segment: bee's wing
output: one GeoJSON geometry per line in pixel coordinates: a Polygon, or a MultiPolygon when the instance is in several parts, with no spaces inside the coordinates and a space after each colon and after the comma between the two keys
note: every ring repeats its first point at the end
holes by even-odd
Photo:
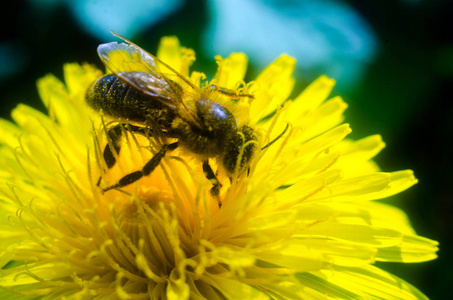
{"type": "Polygon", "coordinates": [[[122,80],[136,89],[145,94],[154,97],[166,105],[175,108],[182,104],[181,94],[183,89],[175,82],[170,80],[159,71],[158,64],[159,60],[136,45],[131,45],[123,43],[111,42],[102,44],[98,48],[98,53],[104,65],[122,80]],[[132,73],[130,72],[141,72],[139,73],[132,73]]]}

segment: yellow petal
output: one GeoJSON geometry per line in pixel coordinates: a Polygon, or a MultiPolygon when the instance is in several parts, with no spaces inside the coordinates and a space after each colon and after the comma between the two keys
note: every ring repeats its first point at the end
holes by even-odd
{"type": "MultiPolygon", "coordinates": [[[[89,110],[84,103],[75,103],[71,100],[75,95],[70,95],[67,91],[66,87],[57,78],[52,75],[47,75],[40,79],[37,84],[39,94],[42,100],[49,112],[51,119],[58,123],[59,126],[66,129],[68,133],[79,135],[75,140],[79,140],[84,136],[87,143],[88,141],[86,132],[90,132],[92,124],[89,118],[90,115],[89,110]]],[[[48,121],[48,118],[43,116],[41,119],[48,121]]],[[[85,93],[78,95],[83,95],[83,100],[85,93]]],[[[75,86],[72,88],[78,90],[75,86]]]]}
{"type": "Polygon", "coordinates": [[[0,144],[6,145],[11,148],[14,149],[19,146],[18,139],[21,136],[22,132],[17,125],[14,124],[9,121],[0,118],[0,144]]]}
{"type": "Polygon", "coordinates": [[[191,49],[181,47],[178,38],[174,36],[167,37],[162,38],[157,51],[157,57],[169,65],[178,72],[187,77],[189,77],[189,68],[195,60],[195,52],[191,49]]]}
{"type": "Polygon", "coordinates": [[[332,287],[329,291],[328,296],[335,296],[338,291],[347,291],[351,293],[346,299],[428,299],[423,294],[414,287],[401,279],[375,267],[369,265],[358,268],[338,267],[334,267],[332,271],[324,271],[319,277],[328,281],[328,285],[332,287]]]}
{"type": "Polygon", "coordinates": [[[296,81],[292,76],[295,66],[296,60],[288,56],[284,55],[276,60],[260,73],[255,82],[255,98],[251,106],[251,119],[252,123],[256,123],[261,119],[277,109],[290,94],[296,81]]]}
{"type": "Polygon", "coordinates": [[[320,269],[326,265],[322,258],[322,253],[316,251],[302,244],[292,244],[288,246],[278,250],[273,248],[272,251],[266,252],[259,252],[255,254],[261,261],[274,265],[276,267],[284,268],[291,272],[305,272],[320,269]]]}
{"type": "Polygon", "coordinates": [[[91,84],[97,79],[103,75],[98,69],[93,66],[86,64],[82,65],[82,66],[76,63],[68,63],[63,66],[65,83],[68,91],[71,96],[71,101],[79,102],[79,104],[84,103],[87,87],[91,84]]]}
{"type": "Polygon", "coordinates": [[[266,294],[251,286],[243,283],[239,281],[226,278],[221,275],[207,274],[205,280],[213,286],[217,288],[225,299],[243,299],[264,300],[268,300],[269,298],[266,294]]]}
{"type": "Polygon", "coordinates": [[[228,58],[222,59],[220,56],[216,57],[218,67],[216,75],[214,79],[214,83],[219,86],[227,88],[232,89],[236,88],[238,83],[240,83],[244,78],[246,72],[248,60],[246,55],[242,53],[231,53],[228,58]]]}
{"type": "Polygon", "coordinates": [[[365,174],[378,169],[371,160],[375,156],[386,146],[380,135],[373,135],[357,141],[353,141],[345,140],[336,147],[342,154],[336,165],[344,170],[344,175],[346,178],[365,174]],[[369,163],[371,167],[367,167],[369,163]]]}
{"type": "Polygon", "coordinates": [[[389,229],[363,225],[341,223],[330,221],[326,221],[324,222],[320,222],[314,225],[310,225],[303,230],[300,235],[296,235],[301,238],[317,236],[321,237],[347,241],[352,242],[366,246],[381,247],[391,247],[400,243],[403,235],[397,231],[389,229]]]}
{"type": "Polygon", "coordinates": [[[375,247],[361,245],[344,241],[333,240],[313,237],[312,238],[299,239],[291,242],[295,244],[303,245],[310,250],[318,252],[322,256],[322,260],[331,264],[347,266],[358,266],[366,264],[374,263],[376,254],[378,251],[375,247]]]}
{"type": "Polygon", "coordinates": [[[407,189],[417,183],[418,181],[415,177],[413,171],[411,170],[401,170],[403,171],[398,171],[389,173],[391,177],[390,185],[388,189],[379,195],[379,196],[380,197],[375,199],[380,199],[388,197],[394,195],[403,191],[407,189]]]}
{"type": "MultiPolygon", "coordinates": [[[[308,139],[313,137],[334,127],[342,122],[344,118],[343,114],[347,107],[347,104],[339,97],[335,97],[329,100],[328,100],[317,107],[309,114],[304,116],[300,116],[293,120],[289,119],[290,115],[287,120],[287,121],[295,126],[303,128],[304,132],[304,138],[308,139]]],[[[295,103],[290,101],[288,109],[290,113],[298,109],[293,107],[295,103]]]]}
{"type": "Polygon", "coordinates": [[[299,118],[303,117],[316,108],[327,98],[335,84],[335,81],[325,76],[321,76],[313,82],[295,99],[293,103],[292,108],[287,117],[289,121],[293,122],[299,118]]]}
{"type": "MultiPolygon", "coordinates": [[[[249,254],[244,251],[235,251],[227,247],[217,247],[215,250],[215,255],[217,259],[221,262],[226,264],[232,267],[233,269],[238,267],[242,268],[244,267],[248,267],[253,265],[256,259],[254,256],[249,254]]],[[[241,248],[237,250],[242,250],[241,248]]]]}
{"type": "Polygon", "coordinates": [[[389,188],[391,180],[391,175],[387,173],[374,173],[342,180],[332,184],[310,198],[310,201],[321,201],[325,200],[332,201],[338,201],[373,200],[379,198],[381,193],[389,188]]]}
{"type": "Polygon", "coordinates": [[[402,240],[401,244],[395,246],[383,248],[379,248],[376,260],[382,261],[393,262],[401,262],[408,263],[421,262],[436,259],[437,257],[436,252],[438,251],[437,242],[429,239],[414,235],[407,236],[405,235],[402,240]]]}

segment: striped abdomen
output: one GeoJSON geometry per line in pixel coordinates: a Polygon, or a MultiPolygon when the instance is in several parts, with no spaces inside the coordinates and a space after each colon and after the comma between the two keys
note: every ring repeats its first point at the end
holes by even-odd
{"type": "Polygon", "coordinates": [[[110,74],[98,79],[87,91],[86,98],[87,104],[96,110],[101,110],[107,115],[139,122],[152,121],[153,117],[168,113],[168,109],[158,101],[149,96],[142,93],[120,80],[116,75],[110,74]]]}

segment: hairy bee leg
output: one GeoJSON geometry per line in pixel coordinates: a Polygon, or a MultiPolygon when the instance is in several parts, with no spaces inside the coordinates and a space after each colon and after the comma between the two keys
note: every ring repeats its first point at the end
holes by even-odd
{"type": "MultiPolygon", "coordinates": [[[[115,152],[119,155],[120,149],[121,151],[120,138],[122,137],[122,133],[123,129],[131,132],[138,133],[144,135],[146,134],[145,129],[146,128],[133,125],[126,125],[118,124],[113,127],[109,129],[107,133],[108,137],[111,141],[115,152]]],[[[109,169],[115,165],[116,161],[115,155],[113,153],[111,147],[107,144],[104,149],[103,156],[107,166],[109,169]]]]}
{"type": "MultiPolygon", "coordinates": [[[[111,142],[116,153],[119,154],[121,147],[119,143],[122,133],[121,124],[118,124],[113,127],[109,128],[107,132],[107,137],[111,142]]],[[[103,154],[104,161],[109,169],[113,167],[116,163],[116,159],[109,144],[107,143],[104,149],[103,154]]],[[[96,184],[99,188],[102,178],[102,176],[100,176],[96,184]]]]}
{"type": "Polygon", "coordinates": [[[246,98],[254,99],[254,95],[249,94],[245,94],[239,93],[235,90],[217,86],[213,84],[208,87],[211,89],[211,90],[217,92],[230,98],[236,99],[239,98],[248,97],[246,98]]]}
{"type": "MultiPolygon", "coordinates": [[[[119,143],[122,133],[121,124],[118,124],[113,127],[110,128],[107,132],[107,136],[110,140],[116,153],[119,154],[121,147],[119,143]]],[[[110,168],[114,166],[116,162],[116,159],[109,144],[106,144],[103,154],[104,160],[108,168],[110,168]]]]}
{"type": "MultiPolygon", "coordinates": [[[[206,177],[213,185],[213,186],[210,191],[212,196],[218,197],[220,192],[220,187],[221,189],[222,185],[217,178],[207,160],[203,162],[203,171],[206,177]]],[[[221,203],[219,200],[219,208],[221,207],[221,203]]]]}
{"type": "Polygon", "coordinates": [[[175,150],[178,146],[178,142],[170,144],[164,144],[160,150],[150,159],[140,171],[136,171],[126,175],[119,180],[118,183],[103,189],[102,190],[102,194],[109,190],[123,187],[128,185],[140,179],[144,176],[147,176],[152,173],[154,169],[158,166],[165,155],[167,151],[175,150]]]}
{"type": "MultiPolygon", "coordinates": [[[[146,134],[146,128],[133,125],[124,125],[120,123],[110,128],[107,132],[107,136],[110,140],[113,146],[113,148],[117,155],[119,155],[121,148],[120,140],[121,140],[123,128],[126,130],[144,135],[146,134]]],[[[107,144],[104,149],[103,153],[103,157],[106,164],[109,169],[113,167],[116,163],[116,159],[111,147],[107,144]]],[[[97,182],[97,186],[100,186],[101,181],[103,176],[100,176],[97,182]]]]}

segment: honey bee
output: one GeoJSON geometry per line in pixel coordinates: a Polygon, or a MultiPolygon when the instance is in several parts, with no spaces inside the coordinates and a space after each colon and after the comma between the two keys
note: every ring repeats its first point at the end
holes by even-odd
{"type": "Polygon", "coordinates": [[[200,156],[205,177],[212,182],[211,195],[218,196],[222,186],[208,160],[217,159],[217,165],[222,167],[230,178],[236,172],[242,172],[248,168],[257,150],[258,133],[249,125],[240,125],[232,112],[223,105],[214,99],[219,99],[219,95],[237,99],[242,97],[255,98],[250,94],[243,94],[236,91],[211,85],[201,88],[197,87],[184,76],[162,61],[128,40],[112,32],[126,43],[111,42],[99,45],[97,52],[103,63],[112,73],[97,80],[87,90],[86,101],[89,106],[111,117],[129,120],[125,127],[120,122],[107,130],[107,135],[112,147],[107,144],[103,152],[103,157],[107,167],[112,168],[116,162],[114,152],[119,153],[121,149],[121,141],[124,130],[162,140],[161,147],[141,169],[124,176],[117,183],[101,189],[103,193],[113,189],[124,187],[152,173],[167,153],[179,147],[200,156]]]}

